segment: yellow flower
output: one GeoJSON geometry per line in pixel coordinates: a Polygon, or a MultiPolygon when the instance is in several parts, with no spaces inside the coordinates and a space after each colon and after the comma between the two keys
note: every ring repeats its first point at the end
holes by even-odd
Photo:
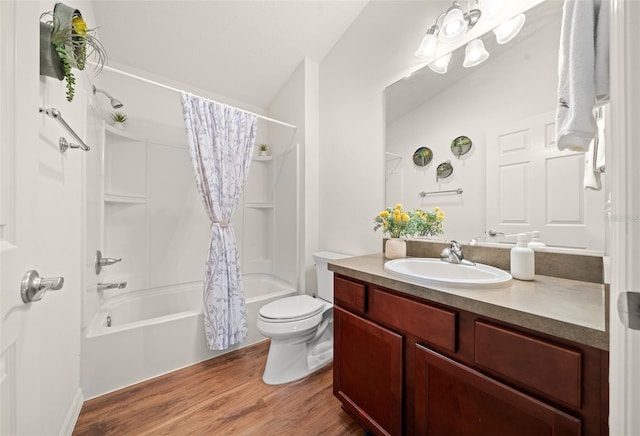
{"type": "Polygon", "coordinates": [[[76,16],[78,17],[74,17],[72,21],[75,32],[80,35],[85,36],[87,35],[87,25],[85,21],[84,21],[82,17],[76,16]]]}
{"type": "Polygon", "coordinates": [[[434,209],[435,212],[440,212],[441,210],[437,205],[434,209]]]}
{"type": "Polygon", "coordinates": [[[395,209],[396,210],[400,210],[402,209],[402,205],[403,204],[400,203],[396,204],[395,209]]]}
{"type": "Polygon", "coordinates": [[[445,217],[443,212],[439,212],[437,215],[437,218],[442,221],[442,219],[443,221],[445,217]]]}
{"type": "Polygon", "coordinates": [[[385,211],[380,212],[379,216],[382,218],[385,218],[389,216],[389,212],[387,210],[383,210],[385,211]]]}
{"type": "Polygon", "coordinates": [[[410,216],[408,214],[404,213],[401,215],[402,221],[407,222],[410,220],[410,216]]]}

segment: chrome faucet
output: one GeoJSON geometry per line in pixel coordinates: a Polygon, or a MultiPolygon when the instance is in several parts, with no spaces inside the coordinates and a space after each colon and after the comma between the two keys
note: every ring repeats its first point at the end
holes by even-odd
{"type": "Polygon", "coordinates": [[[474,266],[475,263],[464,258],[463,251],[461,246],[456,240],[450,240],[450,247],[442,250],[441,254],[441,260],[447,262],[457,264],[461,264],[465,265],[474,266]]]}
{"type": "Polygon", "coordinates": [[[98,291],[101,291],[107,289],[121,289],[126,288],[127,284],[126,280],[125,282],[107,283],[98,283],[97,286],[98,291]]]}

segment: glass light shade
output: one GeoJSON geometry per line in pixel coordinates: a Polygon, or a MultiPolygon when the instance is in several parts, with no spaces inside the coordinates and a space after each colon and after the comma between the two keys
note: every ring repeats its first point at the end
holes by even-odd
{"type": "Polygon", "coordinates": [[[463,67],[467,68],[472,67],[478,65],[486,60],[489,56],[489,54],[485,48],[483,43],[481,39],[474,39],[467,44],[465,50],[465,58],[463,63],[463,67]]]}
{"type": "Polygon", "coordinates": [[[524,24],[525,20],[525,14],[521,14],[503,23],[494,29],[492,30],[496,36],[496,41],[500,44],[504,44],[508,42],[514,38],[519,32],[522,28],[524,24]]]}
{"type": "Polygon", "coordinates": [[[452,42],[464,34],[467,30],[468,25],[460,8],[458,3],[454,2],[453,6],[448,11],[444,17],[441,27],[439,37],[442,42],[452,42]]]}
{"type": "Polygon", "coordinates": [[[416,57],[423,58],[428,62],[432,62],[435,58],[438,41],[436,36],[432,33],[428,33],[423,39],[418,49],[414,54],[416,57]]]}
{"type": "Polygon", "coordinates": [[[484,16],[490,17],[496,14],[503,6],[504,0],[480,0],[480,7],[484,16]]]}
{"type": "Polygon", "coordinates": [[[436,60],[428,65],[430,69],[439,74],[445,74],[447,71],[449,62],[450,62],[452,56],[452,52],[436,60]]]}

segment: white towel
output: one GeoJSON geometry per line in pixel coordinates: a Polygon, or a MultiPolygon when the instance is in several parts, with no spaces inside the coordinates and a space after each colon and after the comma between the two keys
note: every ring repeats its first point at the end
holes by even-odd
{"type": "Polygon", "coordinates": [[[583,186],[584,190],[589,189],[600,191],[602,187],[601,182],[601,174],[604,173],[605,167],[605,129],[605,119],[601,116],[596,117],[597,123],[597,132],[590,144],[588,152],[585,155],[585,164],[583,186]]]}
{"type": "Polygon", "coordinates": [[[607,100],[609,93],[608,60],[609,42],[608,38],[609,20],[609,0],[565,0],[563,11],[560,46],[558,95],[559,101],[556,117],[557,146],[560,150],[567,149],[586,152],[597,130],[597,125],[592,113],[597,93],[600,100],[607,100]]]}

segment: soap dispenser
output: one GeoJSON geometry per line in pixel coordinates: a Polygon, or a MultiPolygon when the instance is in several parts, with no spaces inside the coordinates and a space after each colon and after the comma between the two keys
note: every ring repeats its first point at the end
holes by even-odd
{"type": "Polygon", "coordinates": [[[527,246],[528,236],[524,233],[519,233],[517,236],[517,245],[511,249],[510,258],[511,270],[511,274],[514,279],[523,280],[533,280],[535,272],[535,257],[533,249],[532,249],[527,246]]]}
{"type": "Polygon", "coordinates": [[[540,238],[540,232],[538,231],[533,231],[529,233],[531,234],[531,240],[528,244],[528,247],[535,250],[535,249],[540,248],[546,247],[546,244],[543,243],[540,238]]]}

